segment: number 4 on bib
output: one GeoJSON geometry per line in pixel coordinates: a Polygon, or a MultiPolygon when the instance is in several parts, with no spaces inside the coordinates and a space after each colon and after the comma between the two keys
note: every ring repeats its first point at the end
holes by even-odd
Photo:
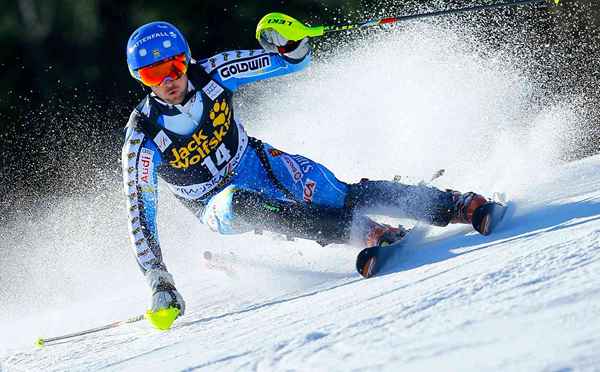
{"type": "Polygon", "coordinates": [[[231,158],[231,154],[223,142],[222,142],[215,152],[216,164],[211,157],[207,157],[203,160],[202,164],[210,171],[213,176],[219,175],[219,168],[224,165],[226,165],[231,158]]]}

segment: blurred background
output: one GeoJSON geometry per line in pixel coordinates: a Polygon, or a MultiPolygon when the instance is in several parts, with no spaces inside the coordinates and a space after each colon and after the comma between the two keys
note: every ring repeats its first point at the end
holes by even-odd
{"type": "MultiPolygon", "coordinates": [[[[493,3],[498,1],[484,0],[378,1],[374,0],[286,1],[196,1],[180,0],[176,2],[125,0],[1,0],[0,24],[0,142],[2,154],[0,173],[0,222],[5,222],[31,206],[65,191],[72,193],[91,193],[103,184],[93,180],[104,177],[112,187],[120,181],[120,150],[122,143],[122,130],[133,107],[145,94],[143,88],[129,76],[125,60],[125,45],[129,35],[135,28],[148,21],[165,20],[176,24],[187,37],[196,58],[203,58],[225,50],[258,48],[254,33],[257,21],[267,12],[280,11],[313,25],[352,22],[378,17],[493,3]]],[[[475,14],[446,17],[445,22],[464,22],[479,25],[475,43],[484,43],[494,48],[518,54],[523,65],[517,67],[533,77],[532,81],[540,86],[534,99],[541,103],[570,96],[569,104],[580,105],[585,119],[588,140],[563,155],[570,160],[598,153],[598,108],[600,6],[597,0],[564,0],[559,9],[540,9],[532,6],[482,12],[475,14]]],[[[337,47],[334,36],[316,44],[316,58],[337,47]]]]}

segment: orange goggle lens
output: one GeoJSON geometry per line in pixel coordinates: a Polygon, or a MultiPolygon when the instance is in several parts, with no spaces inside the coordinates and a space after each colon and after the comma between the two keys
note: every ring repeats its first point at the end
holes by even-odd
{"type": "Polygon", "coordinates": [[[165,79],[169,78],[173,80],[176,80],[182,77],[187,71],[187,63],[185,54],[181,54],[168,59],[152,65],[141,68],[137,71],[142,82],[144,84],[148,86],[159,86],[165,79]]]}

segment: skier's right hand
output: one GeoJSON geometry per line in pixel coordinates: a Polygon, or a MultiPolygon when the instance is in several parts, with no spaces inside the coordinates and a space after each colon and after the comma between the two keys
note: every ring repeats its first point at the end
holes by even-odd
{"type": "Polygon", "coordinates": [[[171,274],[164,270],[157,269],[147,270],[145,277],[152,291],[151,307],[150,312],[156,312],[162,309],[166,309],[173,307],[180,310],[179,315],[183,315],[185,311],[185,303],[180,293],[176,290],[174,282],[171,274]]]}
{"type": "Polygon", "coordinates": [[[302,60],[310,51],[309,39],[306,36],[304,39],[296,41],[289,40],[274,29],[261,30],[259,41],[264,50],[268,52],[281,54],[293,60],[302,60]]]}

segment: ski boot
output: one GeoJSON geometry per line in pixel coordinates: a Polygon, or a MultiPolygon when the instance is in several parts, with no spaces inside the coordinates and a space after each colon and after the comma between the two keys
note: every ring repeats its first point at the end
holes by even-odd
{"type": "Polygon", "coordinates": [[[385,246],[390,245],[402,239],[406,235],[407,231],[403,226],[394,227],[386,224],[384,224],[373,222],[368,231],[364,241],[366,247],[385,246]]]}
{"type": "Polygon", "coordinates": [[[395,227],[386,224],[382,224],[371,221],[364,242],[367,247],[358,254],[356,261],[356,269],[363,277],[368,278],[376,274],[391,255],[393,248],[384,249],[383,247],[389,246],[401,240],[407,235],[408,231],[403,226],[395,227]]]}
{"type": "Polygon", "coordinates": [[[471,224],[475,230],[484,235],[489,235],[497,224],[503,217],[506,207],[499,203],[491,201],[480,195],[473,192],[461,193],[457,191],[447,190],[452,194],[454,206],[450,223],[454,223],[471,224]]]}

